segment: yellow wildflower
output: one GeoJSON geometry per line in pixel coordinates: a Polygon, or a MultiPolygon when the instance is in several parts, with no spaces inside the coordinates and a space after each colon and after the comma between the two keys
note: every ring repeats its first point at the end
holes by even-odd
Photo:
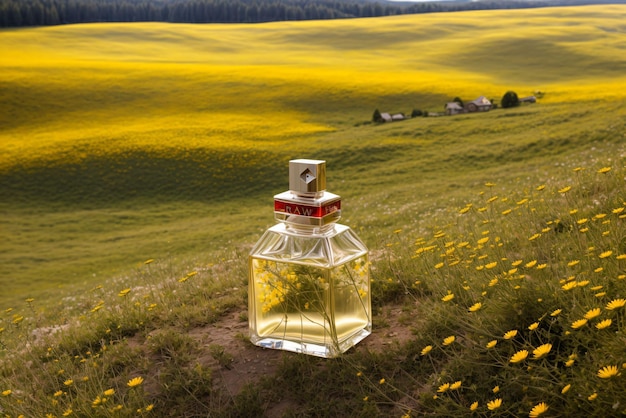
{"type": "Polygon", "coordinates": [[[136,377],[134,378],[133,378],[127,382],[127,386],[131,388],[138,386],[142,384],[144,380],[142,377],[136,377]]]}
{"type": "Polygon", "coordinates": [[[562,311],[562,309],[557,309],[553,311],[550,315],[550,316],[555,317],[559,315],[562,311]]]}
{"type": "Polygon", "coordinates": [[[589,310],[583,317],[589,320],[594,318],[600,315],[601,311],[600,308],[596,308],[589,310]]]}
{"type": "Polygon", "coordinates": [[[493,411],[501,407],[502,401],[502,400],[503,399],[499,398],[488,402],[487,405],[488,409],[493,411]]]}
{"type": "Polygon", "coordinates": [[[534,359],[538,359],[549,353],[551,351],[552,345],[552,344],[547,343],[549,344],[544,344],[536,348],[533,352],[534,359]]]}
{"type": "Polygon", "coordinates": [[[385,378],[381,378],[379,381],[379,385],[380,383],[381,385],[385,383],[385,378]]]}
{"type": "Polygon", "coordinates": [[[595,400],[597,398],[598,394],[596,392],[592,393],[592,394],[588,396],[588,400],[591,401],[595,400]]]}
{"type": "Polygon", "coordinates": [[[470,406],[470,410],[472,411],[475,411],[477,409],[479,404],[478,401],[473,402],[470,406]]]}
{"type": "Polygon", "coordinates": [[[539,322],[536,322],[532,323],[532,324],[528,326],[528,329],[532,331],[538,328],[539,324],[539,322]]]}
{"type": "Polygon", "coordinates": [[[598,257],[602,259],[610,257],[613,253],[613,251],[609,250],[602,252],[598,257]]]}
{"type": "Polygon", "coordinates": [[[577,329],[582,327],[587,324],[588,320],[585,318],[583,319],[577,320],[573,322],[571,326],[573,329],[577,329]]]}
{"type": "Polygon", "coordinates": [[[606,307],[607,310],[614,310],[623,307],[625,304],[626,306],[626,299],[620,298],[622,299],[615,299],[608,303],[606,307]]]}
{"type": "Polygon", "coordinates": [[[517,335],[518,331],[516,330],[511,330],[507,332],[503,335],[503,338],[508,340],[513,338],[517,335]]]}
{"type": "Polygon", "coordinates": [[[561,391],[562,395],[563,394],[567,393],[570,389],[571,388],[571,384],[569,384],[564,387],[563,388],[561,391]]]}
{"type": "Polygon", "coordinates": [[[448,336],[450,337],[446,337],[443,341],[443,345],[446,346],[450,345],[451,344],[455,341],[455,336],[448,336]]]}
{"type": "Polygon", "coordinates": [[[460,381],[456,381],[450,385],[450,390],[456,390],[460,388],[462,384],[462,382],[460,381]]]}
{"type": "Polygon", "coordinates": [[[450,387],[450,383],[447,383],[440,385],[437,391],[439,393],[443,393],[447,391],[450,387]]]}
{"type": "Polygon", "coordinates": [[[494,394],[499,392],[500,390],[499,385],[495,386],[492,390],[492,391],[494,394]]]}
{"type": "Polygon", "coordinates": [[[527,350],[520,350],[511,357],[510,362],[513,363],[517,363],[522,361],[526,359],[529,353],[527,350]]]}
{"type": "Polygon", "coordinates": [[[567,291],[577,287],[578,283],[575,281],[571,281],[566,283],[562,286],[561,286],[564,291],[567,291]]]}
{"type": "Polygon", "coordinates": [[[491,340],[491,341],[487,343],[486,348],[490,349],[491,348],[495,347],[497,343],[497,340],[491,340]]]}
{"type": "Polygon", "coordinates": [[[600,330],[608,327],[612,324],[612,320],[610,319],[606,319],[596,324],[595,327],[600,330]]]}
{"type": "Polygon", "coordinates": [[[611,167],[606,166],[608,167],[603,167],[598,170],[597,173],[603,174],[605,173],[609,173],[607,172],[611,171],[611,167]]]}
{"type": "Polygon", "coordinates": [[[69,380],[65,380],[64,383],[65,386],[71,386],[73,384],[73,380],[71,379],[67,379],[69,380]]]}
{"type": "Polygon", "coordinates": [[[103,394],[106,396],[110,397],[111,396],[115,393],[115,390],[111,388],[112,389],[105,390],[103,394]]]}
{"type": "Polygon", "coordinates": [[[571,186],[567,186],[565,187],[564,187],[558,190],[559,193],[564,194],[571,190],[571,186]]]}
{"type": "Polygon", "coordinates": [[[118,296],[123,297],[127,295],[131,290],[131,288],[127,288],[122,290],[118,293],[118,296]]]}
{"type": "Polygon", "coordinates": [[[537,264],[537,260],[533,260],[525,264],[526,269],[527,268],[531,268],[533,267],[537,264]]]}
{"type": "Polygon", "coordinates": [[[603,379],[607,379],[612,377],[618,375],[618,367],[616,366],[606,366],[604,367],[598,371],[597,376],[603,379]]]}
{"type": "Polygon", "coordinates": [[[530,412],[529,415],[530,418],[534,418],[538,417],[549,409],[549,407],[545,402],[541,402],[533,407],[530,412]]]}
{"type": "Polygon", "coordinates": [[[422,349],[421,352],[421,356],[423,356],[427,354],[432,350],[433,346],[432,345],[428,345],[422,349]]]}
{"type": "Polygon", "coordinates": [[[441,300],[445,302],[452,301],[450,300],[454,299],[454,294],[450,293],[446,294],[441,300]]]}
{"type": "Polygon", "coordinates": [[[6,397],[11,395],[12,394],[12,390],[8,389],[10,390],[6,390],[1,393],[3,397],[6,397]]]}
{"type": "Polygon", "coordinates": [[[475,312],[481,309],[482,305],[482,303],[478,302],[473,305],[469,307],[469,311],[471,312],[475,312]]]}

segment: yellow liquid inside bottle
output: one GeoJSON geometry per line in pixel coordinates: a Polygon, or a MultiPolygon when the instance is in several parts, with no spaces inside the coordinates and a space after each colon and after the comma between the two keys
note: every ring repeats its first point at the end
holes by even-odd
{"type": "Polygon", "coordinates": [[[326,357],[335,357],[351,347],[371,333],[371,305],[369,289],[368,259],[366,251],[344,260],[341,265],[331,267],[321,267],[315,262],[307,263],[307,260],[300,260],[296,263],[254,257],[250,258],[251,279],[250,290],[254,293],[250,299],[250,325],[252,342],[259,346],[286,350],[326,357]]]}

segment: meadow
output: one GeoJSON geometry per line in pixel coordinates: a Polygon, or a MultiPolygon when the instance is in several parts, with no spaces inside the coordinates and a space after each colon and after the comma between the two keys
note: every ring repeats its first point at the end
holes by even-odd
{"type": "Polygon", "coordinates": [[[3,238],[0,248],[0,413],[9,416],[260,416],[329,416],[342,409],[360,416],[525,416],[618,416],[626,412],[624,301],[626,290],[625,191],[626,81],[624,5],[604,5],[510,11],[467,12],[338,21],[287,22],[253,25],[90,24],[1,31],[0,84],[0,224],[3,238]],[[375,334],[340,359],[330,360],[269,353],[262,373],[249,375],[234,390],[228,379],[267,353],[246,343],[247,251],[272,222],[272,196],[287,188],[287,163],[292,158],[326,159],[329,190],[344,197],[343,222],[355,228],[371,249],[375,334]],[[411,113],[412,108],[440,112],[452,98],[500,97],[509,89],[522,96],[544,92],[537,104],[452,117],[421,117],[381,126],[370,122],[374,110],[411,113]]]}

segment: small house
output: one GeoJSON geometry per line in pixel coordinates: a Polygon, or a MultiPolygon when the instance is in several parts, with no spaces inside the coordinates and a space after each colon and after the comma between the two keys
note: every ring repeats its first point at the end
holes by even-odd
{"type": "Polygon", "coordinates": [[[384,122],[392,122],[393,119],[389,113],[381,113],[381,121],[384,122]]]}
{"type": "Polygon", "coordinates": [[[457,102],[450,102],[445,104],[445,111],[446,115],[453,115],[466,112],[465,111],[465,109],[457,102]]]}
{"type": "Polygon", "coordinates": [[[489,111],[492,107],[492,103],[484,96],[480,96],[480,97],[472,101],[466,103],[465,106],[468,111],[471,112],[489,111]]]}

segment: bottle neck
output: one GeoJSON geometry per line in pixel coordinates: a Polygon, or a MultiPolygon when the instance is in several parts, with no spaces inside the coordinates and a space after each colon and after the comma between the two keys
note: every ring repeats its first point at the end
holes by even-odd
{"type": "Polygon", "coordinates": [[[324,225],[309,225],[289,222],[283,222],[287,231],[297,234],[302,235],[325,235],[335,230],[335,222],[324,225]]]}

